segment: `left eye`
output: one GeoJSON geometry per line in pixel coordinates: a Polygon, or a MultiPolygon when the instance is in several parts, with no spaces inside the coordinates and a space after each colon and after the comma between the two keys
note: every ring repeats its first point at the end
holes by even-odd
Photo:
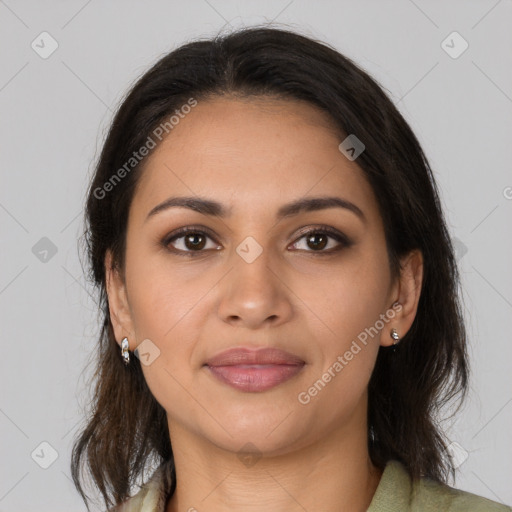
{"type": "MultiPolygon", "coordinates": [[[[306,252],[324,252],[329,253],[341,249],[341,246],[348,246],[349,242],[347,238],[340,233],[338,233],[329,229],[319,229],[317,228],[304,233],[297,241],[304,239],[308,247],[314,249],[306,252]],[[324,250],[329,244],[329,239],[337,241],[338,247],[335,243],[333,247],[328,247],[329,250],[324,250]]],[[[292,245],[295,245],[299,242],[296,242],[292,245]]]]}

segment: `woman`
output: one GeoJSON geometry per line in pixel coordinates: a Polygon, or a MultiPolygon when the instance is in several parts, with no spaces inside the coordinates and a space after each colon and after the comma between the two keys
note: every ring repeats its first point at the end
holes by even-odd
{"type": "Polygon", "coordinates": [[[119,108],[102,151],[87,199],[87,240],[92,276],[100,291],[104,321],[98,348],[97,380],[90,422],[74,443],[72,477],[87,505],[79,470],[84,462],[107,506],[119,511],[327,510],[364,511],[441,510],[502,511],[510,508],[445,485],[454,468],[437,421],[440,406],[465,394],[468,376],[465,332],[457,292],[457,268],[431,170],[414,134],[375,81],[348,59],[327,46],[289,31],[254,27],[211,40],[189,43],[166,55],[139,79],[119,108]],[[147,480],[144,471],[159,466],[147,480]],[[141,477],[142,489],[131,492],[141,477]]]}

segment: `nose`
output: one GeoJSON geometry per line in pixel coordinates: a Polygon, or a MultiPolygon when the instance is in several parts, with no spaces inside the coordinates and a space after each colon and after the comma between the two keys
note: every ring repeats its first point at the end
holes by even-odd
{"type": "Polygon", "coordinates": [[[286,282],[286,274],[279,270],[275,261],[271,261],[270,252],[265,249],[254,261],[246,260],[237,253],[233,254],[232,262],[233,268],[220,283],[221,289],[221,296],[218,311],[220,318],[224,321],[234,326],[243,327],[254,330],[272,326],[276,326],[289,321],[293,314],[292,292],[286,282]]]}

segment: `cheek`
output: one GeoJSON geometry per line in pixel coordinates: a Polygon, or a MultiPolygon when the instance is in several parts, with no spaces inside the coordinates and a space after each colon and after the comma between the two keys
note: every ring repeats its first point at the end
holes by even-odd
{"type": "MultiPolygon", "coordinates": [[[[207,277],[192,280],[181,273],[158,265],[150,265],[147,258],[133,258],[127,266],[131,265],[131,280],[129,284],[130,301],[137,343],[147,340],[151,340],[150,349],[157,355],[151,358],[150,364],[145,364],[141,356],[142,368],[146,382],[152,394],[165,410],[180,415],[179,411],[188,411],[198,422],[200,417],[194,417],[197,411],[190,412],[190,394],[186,391],[194,389],[191,367],[193,363],[194,347],[200,335],[201,323],[206,316],[205,308],[208,302],[203,299],[208,281],[207,277]]],[[[212,287],[216,280],[210,279],[212,287]]]]}
{"type": "MultiPolygon", "coordinates": [[[[142,249],[127,250],[126,265],[127,285],[132,317],[138,341],[148,337],[158,344],[166,343],[180,327],[180,323],[186,320],[187,316],[199,303],[208,285],[208,278],[191,274],[187,269],[187,262],[180,264],[168,265],[161,254],[142,249]]],[[[210,288],[216,282],[210,278],[211,283],[210,288]]]]}
{"type": "Polygon", "coordinates": [[[187,262],[171,265],[163,258],[140,251],[127,254],[126,264],[131,311],[137,344],[149,339],[157,356],[151,364],[143,367],[147,382],[158,400],[161,393],[168,397],[173,396],[175,400],[184,393],[179,384],[191,388],[192,368],[196,368],[203,362],[198,360],[197,343],[204,335],[204,324],[212,314],[213,305],[211,301],[213,294],[209,294],[215,287],[219,279],[216,272],[197,271],[198,267],[191,262],[187,262]]]}
{"type": "Polygon", "coordinates": [[[318,330],[316,341],[317,363],[311,369],[311,374],[298,396],[299,404],[311,404],[317,410],[321,410],[324,424],[338,425],[348,420],[355,410],[363,404],[362,400],[367,389],[380,347],[380,330],[375,330],[375,325],[382,311],[382,296],[378,287],[363,288],[363,283],[357,279],[353,282],[349,279],[338,283],[339,287],[333,292],[317,298],[316,304],[322,320],[309,327],[318,330]]]}
{"type": "Polygon", "coordinates": [[[327,352],[331,353],[333,349],[341,350],[362,332],[374,326],[389,305],[387,304],[390,282],[390,276],[386,260],[375,250],[362,249],[354,252],[340,263],[332,267],[326,272],[319,272],[316,276],[301,277],[294,285],[294,292],[312,312],[308,315],[316,322],[316,331],[320,330],[326,342],[327,352]]]}
{"type": "Polygon", "coordinates": [[[314,287],[298,286],[297,295],[303,297],[305,303],[309,305],[314,314],[309,316],[312,320],[309,331],[316,333],[317,351],[321,358],[320,364],[317,366],[314,377],[323,381],[316,387],[321,388],[326,382],[330,390],[326,393],[322,392],[323,400],[333,402],[342,399],[347,403],[357,401],[366,388],[373,369],[380,345],[380,336],[385,323],[381,319],[386,312],[390,278],[386,260],[376,252],[366,252],[367,256],[355,255],[353,259],[332,272],[327,279],[323,279],[322,286],[314,287]]]}

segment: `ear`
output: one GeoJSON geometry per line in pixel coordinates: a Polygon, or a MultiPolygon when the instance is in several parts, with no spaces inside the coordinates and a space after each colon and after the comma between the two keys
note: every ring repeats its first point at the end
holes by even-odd
{"type": "Polygon", "coordinates": [[[394,303],[392,308],[395,312],[395,314],[386,325],[386,327],[381,338],[381,345],[386,346],[392,345],[394,341],[391,337],[391,329],[395,328],[400,338],[403,338],[409,330],[415,318],[422,288],[423,270],[423,255],[419,249],[415,249],[402,258],[400,262],[400,274],[397,279],[394,289],[394,303]]]}
{"type": "Polygon", "coordinates": [[[127,337],[133,343],[135,340],[132,317],[127,296],[125,281],[118,268],[112,266],[113,257],[111,251],[107,250],[105,258],[105,267],[106,287],[110,316],[114,331],[117,343],[121,345],[122,338],[127,337]]]}

